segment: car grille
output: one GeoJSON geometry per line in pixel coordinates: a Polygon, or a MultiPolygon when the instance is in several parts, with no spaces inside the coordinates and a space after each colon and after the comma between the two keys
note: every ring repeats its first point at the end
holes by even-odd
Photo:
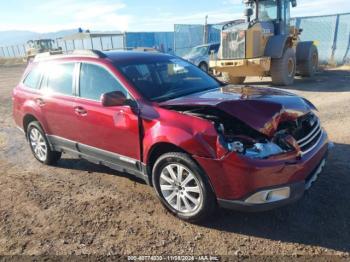
{"type": "Polygon", "coordinates": [[[300,148],[303,155],[306,154],[311,151],[316,147],[318,143],[321,138],[323,131],[319,120],[316,116],[312,115],[312,116],[307,118],[302,124],[304,132],[303,133],[303,137],[299,137],[297,138],[297,142],[300,148]],[[307,127],[304,126],[306,125],[307,127]],[[306,133],[305,131],[306,128],[306,133]]]}

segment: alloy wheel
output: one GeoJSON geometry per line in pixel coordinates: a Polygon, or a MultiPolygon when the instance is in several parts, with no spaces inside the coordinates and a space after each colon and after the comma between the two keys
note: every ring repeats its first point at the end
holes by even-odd
{"type": "Polygon", "coordinates": [[[203,193],[202,189],[198,180],[192,172],[184,166],[180,164],[169,164],[164,167],[161,173],[159,182],[160,184],[160,189],[163,196],[167,203],[172,206],[175,210],[179,212],[188,213],[196,211],[200,206],[203,200],[203,193]]]}
{"type": "Polygon", "coordinates": [[[47,158],[47,150],[48,150],[46,142],[43,136],[39,130],[35,128],[30,129],[29,138],[30,145],[35,155],[39,160],[44,162],[47,158]]]}

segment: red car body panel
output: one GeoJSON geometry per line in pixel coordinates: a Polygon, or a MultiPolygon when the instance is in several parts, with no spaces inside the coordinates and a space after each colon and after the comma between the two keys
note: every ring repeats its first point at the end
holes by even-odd
{"type": "Polygon", "coordinates": [[[206,106],[215,107],[232,115],[244,122],[253,128],[266,135],[271,137],[275,133],[280,122],[288,120],[293,120],[309,112],[313,107],[310,103],[300,97],[292,95],[286,92],[267,88],[263,90],[252,87],[237,87],[229,86],[220,89],[203,92],[175,99],[160,104],[164,106],[178,106],[182,105],[191,106],[206,106]]]}
{"type": "Polygon", "coordinates": [[[224,159],[211,159],[199,157],[194,157],[199,164],[206,170],[218,198],[223,199],[241,199],[248,195],[257,191],[258,189],[272,187],[278,185],[285,185],[304,180],[312,173],[325,156],[328,149],[328,141],[327,136],[325,133],[322,138],[322,142],[311,152],[300,159],[291,156],[289,159],[261,160],[255,160],[240,156],[234,153],[228,154],[224,159]]]}
{"type": "Polygon", "coordinates": [[[199,93],[160,103],[153,103],[144,99],[128,79],[113,65],[118,59],[137,59],[137,56],[129,58],[127,54],[113,55],[109,58],[103,59],[80,57],[55,59],[62,62],[87,62],[99,64],[107,69],[121,82],[138,104],[138,113],[129,106],[111,107],[102,107],[100,102],[92,101],[72,96],[64,96],[44,94],[36,90],[30,90],[20,84],[13,90],[13,113],[16,124],[22,128],[25,115],[31,115],[39,121],[47,134],[57,136],[128,157],[147,165],[152,151],[158,144],[163,143],[174,145],[191,155],[207,175],[209,180],[218,199],[240,199],[262,188],[291,183],[303,180],[313,171],[324,157],[327,151],[328,139],[326,133],[322,135],[316,147],[310,152],[301,157],[295,152],[265,159],[252,159],[227,150],[220,144],[218,133],[211,121],[185,114],[168,108],[175,106],[199,106],[217,108],[242,121],[255,130],[268,137],[272,137],[281,121],[294,120],[316,108],[311,103],[299,97],[275,89],[239,88],[230,87],[224,90],[215,90],[199,93]],[[81,108],[86,111],[86,115],[77,113],[76,108],[81,108]],[[38,98],[43,100],[45,104],[41,105],[38,98]]]}

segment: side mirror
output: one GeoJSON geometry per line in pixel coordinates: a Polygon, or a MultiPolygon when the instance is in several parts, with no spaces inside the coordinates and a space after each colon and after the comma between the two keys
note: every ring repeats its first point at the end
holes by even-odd
{"type": "Polygon", "coordinates": [[[297,6],[297,0],[291,0],[291,4],[293,8],[297,6]]]}
{"type": "Polygon", "coordinates": [[[123,93],[119,91],[114,91],[108,93],[102,94],[101,99],[102,104],[104,107],[121,106],[126,105],[128,100],[124,93],[123,93]]]}

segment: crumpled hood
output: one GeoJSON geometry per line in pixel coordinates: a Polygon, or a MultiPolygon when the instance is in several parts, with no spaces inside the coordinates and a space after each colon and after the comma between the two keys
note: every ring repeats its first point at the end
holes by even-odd
{"type": "Polygon", "coordinates": [[[280,122],[287,120],[295,120],[299,117],[308,113],[312,110],[316,110],[315,106],[307,100],[294,94],[273,88],[264,88],[244,86],[237,86],[229,85],[218,89],[211,90],[182,97],[160,103],[160,106],[169,107],[179,106],[202,107],[214,107],[223,111],[242,121],[254,129],[270,137],[272,137],[276,131],[280,122]]]}

